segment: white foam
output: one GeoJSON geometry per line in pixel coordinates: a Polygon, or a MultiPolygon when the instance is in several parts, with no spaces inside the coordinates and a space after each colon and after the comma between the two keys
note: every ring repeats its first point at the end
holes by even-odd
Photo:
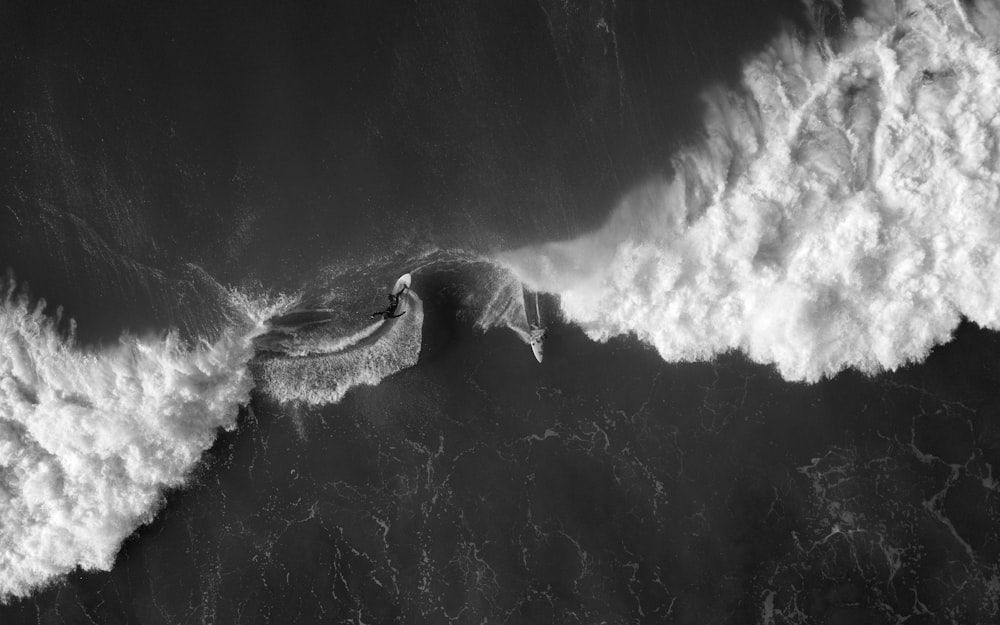
{"type": "Polygon", "coordinates": [[[670,361],[704,359],[738,348],[760,363],[774,363],[785,378],[812,381],[851,366],[872,373],[925,357],[932,346],[948,340],[962,315],[987,328],[1000,329],[1000,68],[996,52],[998,12],[991,4],[974,5],[961,15],[950,0],[874,2],[840,42],[805,42],[787,32],[745,65],[742,92],[716,90],[706,96],[705,141],[677,155],[674,180],[650,184],[627,197],[600,231],[577,239],[518,250],[501,257],[529,287],[560,294],[563,313],[597,340],[632,332],[670,361]]]}
{"type": "Polygon", "coordinates": [[[211,445],[218,427],[234,427],[239,403],[246,402],[252,381],[245,365],[252,355],[251,337],[263,328],[258,323],[289,304],[284,300],[265,306],[234,293],[231,304],[246,312],[243,330],[226,332],[215,344],[189,348],[172,333],[163,338],[122,337],[116,347],[86,352],[57,330],[57,321],[23,299],[9,295],[0,304],[0,600],[25,594],[78,566],[87,569],[109,570],[122,541],[143,523],[150,521],[166,488],[181,485],[203,451],[211,445]]]}
{"type": "Polygon", "coordinates": [[[350,389],[363,384],[375,385],[389,375],[416,364],[421,349],[423,317],[423,303],[412,289],[403,296],[406,302],[406,314],[390,321],[384,321],[353,335],[346,340],[330,339],[297,346],[284,355],[259,359],[253,365],[259,388],[273,398],[282,402],[299,402],[312,405],[338,403],[350,389]],[[324,352],[319,348],[324,345],[337,346],[337,351],[324,352]]]}

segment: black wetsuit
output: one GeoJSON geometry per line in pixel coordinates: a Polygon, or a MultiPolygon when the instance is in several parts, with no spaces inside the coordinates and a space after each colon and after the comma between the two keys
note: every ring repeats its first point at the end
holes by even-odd
{"type": "Polygon", "coordinates": [[[406,289],[405,288],[396,295],[391,294],[388,296],[390,304],[387,309],[373,313],[370,317],[373,319],[381,315],[385,320],[400,317],[406,314],[406,310],[399,314],[394,314],[398,307],[400,298],[406,289]]]}

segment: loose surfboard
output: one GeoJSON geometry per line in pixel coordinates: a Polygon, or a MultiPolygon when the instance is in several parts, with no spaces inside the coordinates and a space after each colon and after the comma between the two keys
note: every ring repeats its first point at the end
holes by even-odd
{"type": "Polygon", "coordinates": [[[544,352],[544,341],[546,333],[545,328],[534,326],[531,329],[529,336],[529,343],[537,362],[542,363],[544,352]]]}
{"type": "Polygon", "coordinates": [[[526,300],[528,300],[530,295],[534,300],[534,317],[532,320],[531,307],[527,301],[525,303],[525,314],[529,329],[528,337],[528,341],[537,362],[542,363],[544,352],[544,340],[546,336],[546,329],[542,322],[538,300],[538,292],[529,292],[525,289],[523,293],[526,300]]]}

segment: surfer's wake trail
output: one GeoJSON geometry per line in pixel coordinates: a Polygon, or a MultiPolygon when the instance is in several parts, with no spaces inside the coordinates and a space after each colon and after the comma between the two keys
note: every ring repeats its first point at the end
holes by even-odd
{"type": "Polygon", "coordinates": [[[252,362],[251,367],[260,390],[279,402],[299,402],[310,405],[321,405],[339,402],[350,389],[360,385],[375,385],[389,375],[416,364],[421,348],[423,316],[423,305],[417,293],[411,290],[404,297],[407,302],[407,314],[388,322],[378,322],[346,337],[329,336],[320,331],[315,334],[292,335],[276,353],[263,355],[252,362]]]}
{"type": "Polygon", "coordinates": [[[204,451],[213,443],[218,427],[234,428],[239,404],[247,402],[252,383],[246,363],[253,355],[252,338],[263,330],[264,321],[291,303],[283,301],[264,306],[233,292],[230,304],[244,313],[242,328],[228,330],[216,343],[187,348],[174,333],[159,339],[122,338],[117,346],[97,351],[84,351],[58,329],[58,321],[14,292],[12,281],[0,303],[0,588],[0,600],[23,595],[76,567],[109,570],[122,541],[144,522],[150,521],[167,488],[181,485],[204,451]]]}
{"type": "Polygon", "coordinates": [[[925,357],[933,346],[946,341],[963,316],[986,328],[1000,329],[1000,66],[997,53],[1000,13],[987,2],[967,6],[951,0],[908,0],[901,2],[873,2],[840,40],[803,42],[789,31],[744,66],[742,91],[708,93],[704,141],[676,155],[674,180],[651,184],[627,196],[601,230],[577,239],[518,250],[500,257],[529,288],[560,294],[564,315],[599,340],[632,332],[670,361],[706,359],[736,348],[757,362],[774,364],[787,379],[813,381],[851,366],[872,373],[925,357]]]}

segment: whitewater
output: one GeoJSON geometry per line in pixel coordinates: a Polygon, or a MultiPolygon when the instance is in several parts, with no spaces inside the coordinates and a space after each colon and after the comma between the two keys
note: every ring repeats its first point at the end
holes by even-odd
{"type": "Polygon", "coordinates": [[[165,489],[182,485],[220,428],[235,428],[239,405],[247,403],[253,382],[245,363],[254,355],[252,339],[266,328],[266,320],[294,303],[282,297],[266,303],[232,291],[229,303],[244,314],[241,322],[232,325],[216,342],[189,346],[175,333],[147,338],[124,335],[113,347],[83,350],[74,341],[72,323],[66,331],[60,328],[61,314],[46,315],[44,299],[33,304],[25,294],[17,294],[13,280],[8,280],[0,311],[0,599],[23,595],[76,568],[109,570],[123,540],[142,524],[150,521],[162,502],[165,489]]]}
{"type": "MultiPolygon", "coordinates": [[[[737,349],[759,363],[773,364],[789,380],[814,381],[849,367],[872,373],[924,358],[933,346],[946,341],[962,318],[1000,330],[1000,241],[998,143],[1000,77],[997,50],[1000,16],[993,5],[909,0],[872,4],[835,39],[805,39],[788,29],[745,64],[741,89],[718,88],[706,94],[703,138],[675,155],[672,178],[652,181],[626,196],[600,230],[580,237],[504,252],[490,263],[468,261],[483,270],[480,286],[465,299],[477,326],[525,329],[521,286],[558,295],[562,314],[596,340],[631,334],[653,346],[668,361],[704,360],[737,349]]],[[[412,313],[388,325],[368,325],[345,333],[310,330],[291,337],[284,353],[261,356],[257,350],[271,319],[295,309],[295,300],[259,301],[233,293],[233,308],[244,311],[216,340],[190,345],[173,333],[158,337],[123,336],[113,347],[83,349],[40,304],[16,293],[11,281],[0,305],[0,599],[26,595],[76,568],[109,570],[124,538],[155,515],[167,489],[182,486],[220,428],[233,428],[254,387],[278,400],[318,404],[339,401],[353,384],[372,384],[418,361],[423,310],[414,292],[412,313]]]]}
{"type": "Polygon", "coordinates": [[[1000,329],[1000,153],[1000,66],[997,59],[998,11],[993,3],[965,5],[947,0],[870,3],[838,40],[804,40],[789,29],[745,64],[740,90],[716,89],[705,95],[704,139],[675,155],[671,180],[653,181],[626,197],[601,229],[585,236],[507,252],[500,259],[530,288],[559,295],[563,314],[598,341],[629,333],[654,347],[668,361],[706,360],[730,350],[741,350],[756,362],[775,365],[785,379],[812,382],[850,367],[872,374],[924,358],[933,346],[947,341],[963,317],[992,330],[1000,329]]]}

